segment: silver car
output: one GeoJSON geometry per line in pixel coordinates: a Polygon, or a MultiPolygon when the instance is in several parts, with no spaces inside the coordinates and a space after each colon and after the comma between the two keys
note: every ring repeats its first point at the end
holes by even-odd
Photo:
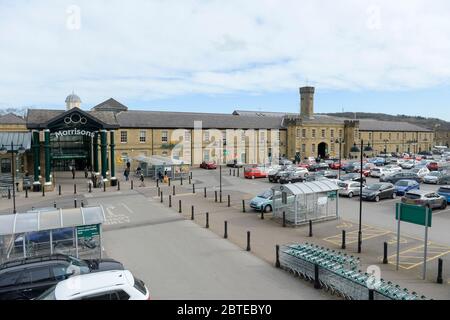
{"type": "Polygon", "coordinates": [[[446,198],[433,191],[428,191],[414,190],[408,192],[402,197],[401,202],[406,204],[422,206],[432,209],[438,208],[439,209],[447,209],[447,202],[446,198]]]}
{"type": "Polygon", "coordinates": [[[437,171],[433,171],[428,174],[423,178],[423,182],[429,184],[438,184],[440,179],[443,175],[441,172],[437,171]]]}
{"type": "Polygon", "coordinates": [[[360,195],[360,184],[359,182],[351,181],[342,181],[338,182],[339,191],[339,195],[342,196],[346,196],[350,198],[354,196],[360,195]]]}

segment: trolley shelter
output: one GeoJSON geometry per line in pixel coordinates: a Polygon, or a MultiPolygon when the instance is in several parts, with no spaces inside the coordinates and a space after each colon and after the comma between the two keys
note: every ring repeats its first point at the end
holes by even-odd
{"type": "Polygon", "coordinates": [[[86,207],[67,209],[46,209],[31,211],[26,213],[6,215],[0,215],[0,263],[14,259],[52,254],[66,254],[76,257],[91,258],[102,257],[101,243],[102,233],[102,225],[105,221],[105,216],[103,207],[99,206],[97,207],[86,207]]]}
{"type": "Polygon", "coordinates": [[[275,218],[283,218],[283,211],[285,215],[286,222],[295,225],[299,225],[311,221],[322,220],[335,219],[339,217],[339,212],[338,201],[339,203],[338,193],[339,187],[334,183],[330,181],[315,181],[311,182],[307,182],[291,184],[286,184],[272,187],[273,197],[273,213],[275,218]]]}
{"type": "Polygon", "coordinates": [[[189,178],[190,168],[189,164],[185,164],[184,161],[161,156],[153,155],[155,156],[139,156],[132,158],[138,162],[138,166],[141,170],[145,177],[149,177],[153,179],[157,180],[160,172],[162,176],[167,175],[167,177],[173,180],[182,178],[189,178]]]}

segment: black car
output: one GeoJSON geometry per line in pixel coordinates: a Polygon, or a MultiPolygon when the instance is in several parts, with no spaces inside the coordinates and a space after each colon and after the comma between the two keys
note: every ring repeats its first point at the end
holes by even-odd
{"type": "Polygon", "coordinates": [[[315,173],[318,175],[320,175],[326,178],[331,179],[337,179],[338,177],[338,173],[334,171],[329,170],[325,170],[323,171],[319,171],[315,173]]]}
{"type": "Polygon", "coordinates": [[[303,175],[301,172],[293,171],[291,172],[285,172],[280,176],[279,181],[280,184],[295,183],[304,181],[303,175]]]}
{"type": "Polygon", "coordinates": [[[362,197],[360,197],[364,200],[374,201],[378,202],[382,199],[384,199],[388,198],[395,199],[396,197],[395,188],[393,184],[389,183],[376,183],[367,186],[363,188],[362,193],[362,197]]]}
{"type": "Polygon", "coordinates": [[[343,175],[340,180],[345,181],[355,181],[359,182],[366,183],[366,178],[363,174],[362,180],[361,181],[361,177],[360,173],[348,173],[350,174],[343,175]]]}
{"type": "Polygon", "coordinates": [[[346,173],[354,173],[357,169],[357,165],[354,163],[348,163],[342,166],[342,170],[346,173]]]}
{"type": "Polygon", "coordinates": [[[418,183],[422,182],[422,178],[419,177],[416,173],[408,171],[401,171],[403,172],[399,172],[389,175],[380,178],[380,181],[394,184],[400,180],[414,180],[418,182],[418,183]]]}
{"type": "Polygon", "coordinates": [[[59,254],[42,256],[21,259],[8,262],[0,265],[0,300],[27,300],[32,299],[40,295],[46,290],[60,281],[65,279],[73,275],[112,270],[123,270],[124,268],[121,263],[112,259],[105,259],[83,260],[70,256],[59,254]]]}
{"type": "Polygon", "coordinates": [[[309,171],[314,172],[326,170],[329,170],[329,165],[326,163],[319,163],[311,165],[308,169],[309,171]]]}

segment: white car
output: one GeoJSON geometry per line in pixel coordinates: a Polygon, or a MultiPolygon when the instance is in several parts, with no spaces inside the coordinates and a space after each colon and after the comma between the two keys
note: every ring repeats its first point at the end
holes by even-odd
{"type": "Polygon", "coordinates": [[[132,275],[130,271],[126,270],[118,271],[106,271],[102,272],[85,274],[71,277],[70,278],[59,282],[35,299],[37,300],[150,300],[149,291],[143,282],[132,275]]]}
{"type": "Polygon", "coordinates": [[[424,178],[426,176],[430,173],[430,171],[426,166],[419,168],[414,168],[409,171],[416,173],[420,178],[424,178]]]}
{"type": "Polygon", "coordinates": [[[387,167],[378,167],[370,170],[370,176],[378,178],[384,175],[387,175],[392,173],[392,171],[388,169],[385,168],[387,167]]]}

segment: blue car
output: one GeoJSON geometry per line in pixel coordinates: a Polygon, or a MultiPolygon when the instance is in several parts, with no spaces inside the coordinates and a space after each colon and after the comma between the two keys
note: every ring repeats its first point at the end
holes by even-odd
{"type": "Polygon", "coordinates": [[[446,185],[448,186],[443,186],[439,188],[438,193],[439,195],[444,197],[447,201],[449,204],[450,202],[450,185],[446,185]]]}
{"type": "Polygon", "coordinates": [[[417,181],[413,180],[400,180],[396,182],[394,186],[396,195],[398,196],[402,196],[406,194],[408,192],[412,190],[418,190],[420,189],[420,185],[417,181]]]}
{"type": "Polygon", "coordinates": [[[258,211],[271,212],[273,208],[272,207],[272,203],[273,195],[272,190],[268,190],[260,194],[251,200],[250,205],[251,208],[258,211]]]}
{"type": "MultiPolygon", "coordinates": [[[[74,238],[74,228],[62,228],[64,229],[53,230],[52,235],[52,241],[55,243],[72,243],[74,238]]],[[[25,240],[28,243],[37,243],[35,244],[45,243],[50,241],[50,231],[41,231],[37,232],[33,232],[27,233],[25,240]]],[[[20,248],[23,243],[23,236],[20,236],[15,239],[15,247],[20,248]]]]}

